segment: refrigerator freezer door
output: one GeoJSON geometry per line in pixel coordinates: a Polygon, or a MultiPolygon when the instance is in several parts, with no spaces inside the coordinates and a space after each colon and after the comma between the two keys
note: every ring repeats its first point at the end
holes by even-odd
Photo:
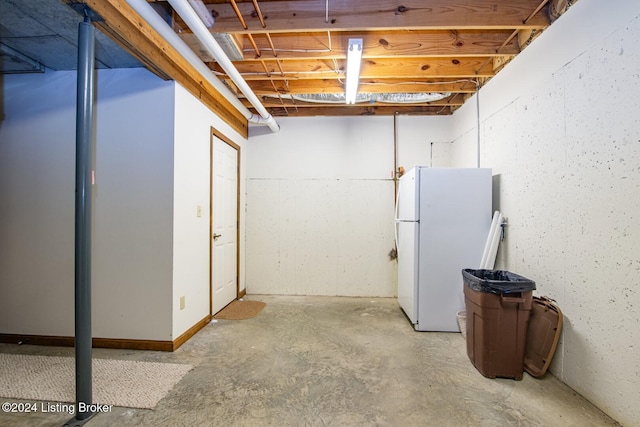
{"type": "Polygon", "coordinates": [[[457,312],[465,308],[461,270],[479,265],[488,231],[491,223],[491,169],[422,168],[420,172],[420,216],[419,245],[418,323],[415,329],[423,331],[458,331],[457,312]]]}
{"type": "Polygon", "coordinates": [[[419,216],[418,207],[419,181],[416,180],[416,169],[412,169],[403,175],[399,180],[398,195],[396,209],[396,222],[417,221],[419,216]]]}

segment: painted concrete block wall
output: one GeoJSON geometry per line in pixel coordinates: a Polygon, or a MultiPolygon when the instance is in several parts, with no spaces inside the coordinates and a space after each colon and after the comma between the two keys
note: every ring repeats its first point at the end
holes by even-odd
{"type": "MultiPolygon", "coordinates": [[[[526,50],[481,92],[481,163],[500,176],[500,207],[509,219],[508,235],[499,253],[499,267],[517,272],[537,281],[537,294],[550,296],[557,300],[565,315],[565,328],[550,371],[622,424],[640,425],[640,374],[639,361],[640,323],[640,167],[640,120],[635,112],[640,91],[638,72],[640,61],[640,4],[633,2],[606,3],[588,0],[581,0],[526,50]],[[540,71],[538,63],[550,68],[540,71]]],[[[454,115],[454,128],[466,131],[454,139],[453,164],[460,166],[473,165],[476,139],[470,136],[476,124],[473,107],[467,106],[454,115]]]]}
{"type": "Polygon", "coordinates": [[[311,119],[279,119],[281,129],[280,133],[250,138],[247,153],[247,288],[247,293],[325,295],[391,296],[395,294],[395,262],[389,260],[388,253],[393,247],[393,214],[394,200],[392,175],[393,167],[393,125],[390,118],[317,118],[311,119]]]}
{"type": "MultiPolygon", "coordinates": [[[[97,79],[96,133],[97,137],[93,251],[93,332],[95,337],[164,340],[171,339],[171,223],[173,152],[172,83],[162,81],[144,70],[100,70],[97,79]]],[[[75,135],[75,72],[48,72],[40,75],[4,76],[4,120],[0,125],[0,289],[0,333],[66,336],[73,336],[75,135]]]]}
{"type": "MultiPolygon", "coordinates": [[[[396,292],[396,262],[389,259],[388,253],[394,246],[393,212],[394,208],[394,128],[393,117],[310,118],[279,119],[281,132],[251,137],[247,149],[247,289],[248,293],[323,295],[394,296],[396,292]]],[[[430,141],[449,141],[450,129],[446,120],[400,116],[397,120],[398,165],[403,165],[407,170],[416,164],[424,164],[430,160],[430,141]]],[[[436,163],[448,161],[448,142],[435,149],[436,163]]]]}
{"type": "Polygon", "coordinates": [[[406,171],[416,166],[448,167],[451,163],[452,132],[451,123],[451,116],[398,116],[396,124],[398,147],[397,154],[398,166],[403,166],[406,171]]]}
{"type": "MultiPolygon", "coordinates": [[[[210,146],[213,127],[240,146],[240,170],[242,178],[245,172],[243,150],[246,141],[199,101],[179,85],[175,85],[174,184],[173,229],[173,293],[172,302],[173,324],[173,338],[175,339],[209,314],[210,294],[209,270],[210,216],[210,185],[211,159],[210,146]],[[185,309],[180,311],[180,296],[185,296],[185,309]],[[201,206],[201,217],[197,216],[197,207],[201,206]]],[[[240,289],[244,289],[244,227],[240,228],[240,289]]],[[[241,206],[245,205],[244,188],[244,179],[240,178],[241,206]]],[[[244,224],[244,209],[241,209],[240,223],[244,224]]]]}

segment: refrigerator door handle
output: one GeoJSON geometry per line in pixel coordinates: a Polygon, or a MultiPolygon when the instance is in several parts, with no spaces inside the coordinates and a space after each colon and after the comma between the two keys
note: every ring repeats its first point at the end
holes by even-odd
{"type": "Polygon", "coordinates": [[[399,219],[398,215],[399,213],[399,203],[401,188],[401,186],[398,186],[397,195],[396,193],[395,210],[394,216],[396,223],[399,219]]]}
{"type": "Polygon", "coordinates": [[[403,187],[399,186],[397,191],[395,207],[394,222],[394,226],[395,240],[396,250],[398,247],[398,224],[402,222],[415,223],[420,223],[419,219],[415,220],[416,219],[401,219],[398,217],[399,213],[399,203],[401,188],[403,187]]]}
{"type": "Polygon", "coordinates": [[[394,220],[396,224],[400,222],[405,222],[420,223],[419,219],[403,219],[399,218],[399,203],[401,190],[402,186],[399,186],[398,189],[396,197],[395,209],[394,220]]]}
{"type": "Polygon", "coordinates": [[[397,253],[399,247],[398,242],[398,224],[399,220],[398,216],[399,210],[399,202],[401,186],[399,185],[397,186],[398,190],[397,191],[395,204],[394,221],[395,246],[397,253]]]}
{"type": "Polygon", "coordinates": [[[397,220],[394,224],[395,243],[396,252],[397,254],[398,246],[398,224],[397,220]]]}

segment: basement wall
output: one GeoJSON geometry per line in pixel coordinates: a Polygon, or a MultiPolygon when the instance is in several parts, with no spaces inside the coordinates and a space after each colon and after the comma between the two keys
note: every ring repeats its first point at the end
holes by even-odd
{"type": "MultiPolygon", "coordinates": [[[[607,2],[581,0],[481,90],[481,166],[491,168],[499,178],[499,207],[508,218],[507,237],[500,249],[498,267],[519,273],[536,281],[538,295],[548,295],[556,300],[566,316],[562,337],[551,372],[625,426],[640,425],[640,347],[640,119],[637,111],[640,92],[640,3],[629,1],[607,2]]],[[[456,132],[452,153],[453,166],[475,166],[476,137],[475,98],[453,115],[453,128],[456,132]]]]}
{"type": "MultiPolygon", "coordinates": [[[[210,177],[211,143],[212,127],[235,143],[240,146],[240,224],[244,224],[245,186],[245,171],[244,152],[246,140],[238,134],[181,86],[175,84],[175,124],[174,169],[173,187],[174,191],[173,220],[173,290],[172,304],[174,339],[210,314],[209,254],[210,232],[210,177]],[[180,296],[185,296],[185,309],[180,309],[180,296]],[[197,216],[198,205],[201,207],[201,217],[197,216]]],[[[240,226],[240,272],[239,283],[241,291],[245,289],[244,278],[244,227],[240,226]]]]}
{"type": "MultiPolygon", "coordinates": [[[[173,341],[209,314],[209,246],[210,148],[212,127],[241,147],[246,141],[176,82],[165,82],[143,69],[99,70],[97,79],[96,108],[96,174],[94,212],[92,296],[94,337],[139,340],[173,341]],[[185,309],[180,309],[180,296],[185,296],[185,309]],[[196,216],[198,205],[202,216],[196,216]]],[[[44,74],[4,76],[4,119],[0,124],[0,314],[0,334],[74,336],[74,244],[75,122],[76,72],[48,72],[44,74]]],[[[244,231],[241,227],[240,266],[240,288],[244,290],[244,231]]],[[[245,203],[244,179],[241,174],[241,205],[245,203]]],[[[245,170],[241,155],[241,173],[245,170]]]]}
{"type": "MultiPolygon", "coordinates": [[[[389,259],[388,253],[394,248],[394,181],[394,130],[393,117],[315,117],[311,118],[280,118],[281,132],[252,136],[248,144],[247,157],[246,285],[249,294],[341,295],[346,296],[394,296],[396,292],[396,262],[389,259]]],[[[445,141],[449,139],[446,123],[438,118],[420,118],[398,117],[398,165],[411,166],[415,161],[426,162],[430,159],[430,141],[445,141]]],[[[448,158],[447,146],[443,145],[438,151],[437,159],[448,158]]]]}
{"type": "MultiPolygon", "coordinates": [[[[143,69],[99,70],[97,75],[96,138],[96,172],[93,245],[93,336],[103,338],[171,340],[173,167],[173,82],[164,82],[143,69]]],[[[0,322],[0,333],[33,335],[74,336],[74,238],[76,73],[48,71],[44,74],[4,76],[4,119],[0,124],[0,322]]]]}

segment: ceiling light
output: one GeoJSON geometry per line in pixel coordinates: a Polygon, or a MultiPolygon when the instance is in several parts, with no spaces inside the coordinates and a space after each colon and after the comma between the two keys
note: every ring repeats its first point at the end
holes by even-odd
{"type": "Polygon", "coordinates": [[[358,86],[362,53],[363,43],[363,39],[349,39],[348,45],[347,60],[346,83],[345,93],[346,103],[351,104],[355,103],[356,95],[358,86]]]}

